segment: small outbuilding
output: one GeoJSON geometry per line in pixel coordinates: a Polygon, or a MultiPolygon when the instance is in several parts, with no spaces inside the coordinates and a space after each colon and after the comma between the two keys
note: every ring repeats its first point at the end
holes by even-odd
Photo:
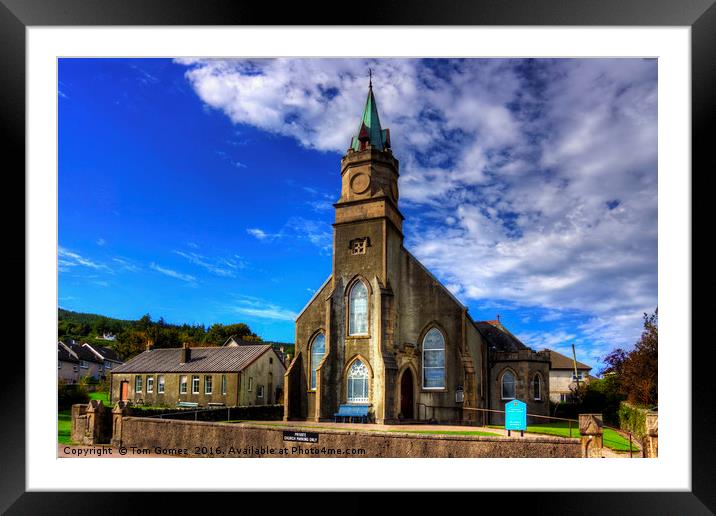
{"type": "Polygon", "coordinates": [[[111,388],[111,400],[113,404],[121,400],[155,406],[174,406],[181,402],[195,403],[199,406],[241,406],[275,404],[283,399],[283,378],[285,367],[281,358],[270,344],[256,342],[237,346],[152,349],[145,351],[112,371],[111,388]]]}

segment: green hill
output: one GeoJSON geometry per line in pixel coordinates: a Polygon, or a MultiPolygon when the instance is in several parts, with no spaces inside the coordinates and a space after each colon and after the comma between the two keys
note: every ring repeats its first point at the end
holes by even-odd
{"type": "MultiPolygon", "coordinates": [[[[201,324],[196,325],[167,323],[162,317],[154,321],[148,313],[138,320],[126,320],[107,317],[103,315],[77,312],[58,308],[58,339],[72,339],[112,347],[126,360],[145,350],[148,343],[158,348],[181,347],[184,342],[192,346],[221,346],[231,335],[246,340],[262,341],[261,337],[254,333],[246,323],[238,323],[225,325],[217,323],[207,327],[201,324]],[[116,340],[106,340],[99,338],[106,333],[116,335],[116,340]]],[[[286,352],[293,354],[293,344],[287,344],[286,352]]],[[[278,342],[275,347],[279,347],[278,342]]]]}

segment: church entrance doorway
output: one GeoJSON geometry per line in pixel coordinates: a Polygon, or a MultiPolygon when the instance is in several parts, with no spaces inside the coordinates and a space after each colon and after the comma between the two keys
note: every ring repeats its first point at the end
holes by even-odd
{"type": "Polygon", "coordinates": [[[405,419],[414,419],[414,402],[413,383],[414,385],[413,376],[411,370],[407,367],[402,376],[400,386],[400,403],[402,418],[405,419]]]}

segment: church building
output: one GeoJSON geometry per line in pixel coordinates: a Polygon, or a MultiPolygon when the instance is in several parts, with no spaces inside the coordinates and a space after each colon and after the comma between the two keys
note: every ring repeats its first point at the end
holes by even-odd
{"type": "Polygon", "coordinates": [[[285,374],[284,420],[331,421],[341,404],[368,404],[370,419],[378,424],[421,420],[473,422],[479,424],[503,422],[502,414],[477,409],[504,410],[504,403],[516,398],[527,403],[528,414],[547,415],[549,394],[549,356],[526,347],[498,321],[475,322],[468,313],[468,309],[403,246],[403,219],[398,204],[399,161],[392,154],[389,129],[382,129],[371,83],[359,128],[340,164],[341,195],[335,206],[332,273],[296,318],[295,356],[285,374]]]}

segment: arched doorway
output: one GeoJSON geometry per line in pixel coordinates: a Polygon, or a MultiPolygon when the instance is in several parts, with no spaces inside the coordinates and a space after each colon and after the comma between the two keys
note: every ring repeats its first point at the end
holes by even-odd
{"type": "Polygon", "coordinates": [[[401,378],[400,387],[400,412],[403,419],[414,419],[414,394],[413,390],[414,386],[414,382],[413,375],[410,368],[406,368],[401,378]]]}

